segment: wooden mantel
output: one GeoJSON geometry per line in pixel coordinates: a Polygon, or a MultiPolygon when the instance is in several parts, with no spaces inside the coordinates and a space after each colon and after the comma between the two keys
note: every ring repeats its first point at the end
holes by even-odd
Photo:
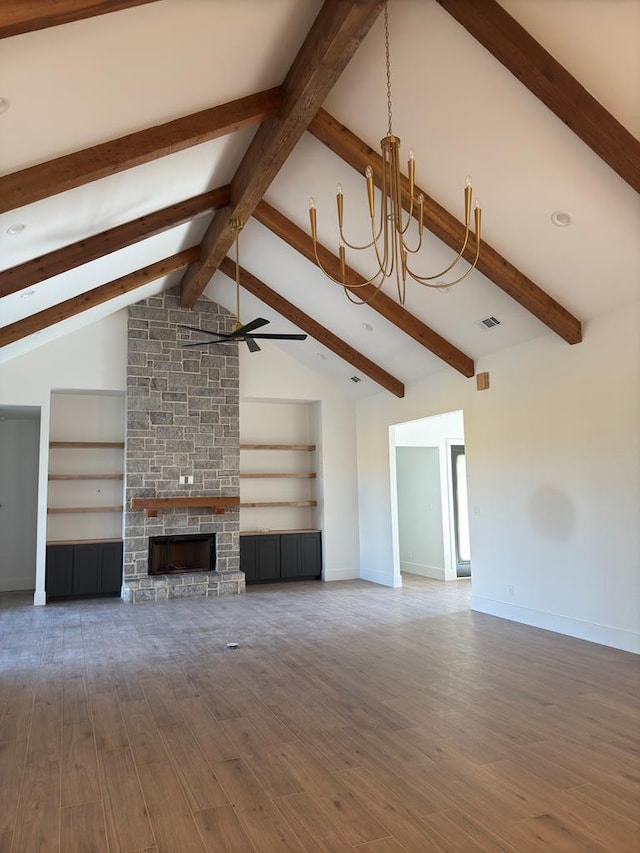
{"type": "Polygon", "coordinates": [[[240,496],[215,497],[211,496],[203,497],[170,497],[160,498],[140,497],[131,499],[131,510],[145,510],[146,517],[157,517],[158,511],[195,507],[210,509],[215,514],[223,514],[227,508],[240,505],[240,496]]]}

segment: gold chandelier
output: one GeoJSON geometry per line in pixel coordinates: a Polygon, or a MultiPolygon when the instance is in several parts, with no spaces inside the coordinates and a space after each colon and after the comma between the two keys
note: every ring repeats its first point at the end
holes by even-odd
{"type": "Polygon", "coordinates": [[[391,82],[389,48],[388,0],[384,8],[384,19],[388,120],[388,133],[381,141],[382,158],[381,169],[381,198],[378,225],[376,219],[373,169],[369,164],[365,171],[371,234],[371,240],[363,245],[351,244],[345,236],[343,229],[343,189],[338,183],[336,199],[339,234],[339,253],[341,280],[335,278],[323,267],[318,255],[316,210],[314,199],[310,198],[309,213],[315,258],[319,267],[330,280],[343,287],[348,298],[356,304],[368,304],[383,286],[385,280],[395,276],[399,304],[405,304],[407,275],[420,285],[440,289],[449,288],[467,278],[477,265],[480,251],[481,211],[478,201],[474,204],[475,254],[472,264],[461,276],[448,281],[440,280],[455,268],[467,249],[471,232],[472,184],[468,176],[464,191],[465,231],[462,245],[456,257],[446,268],[435,274],[419,275],[409,267],[409,256],[418,253],[422,246],[424,227],[424,196],[421,192],[414,200],[415,176],[415,162],[413,151],[409,151],[407,217],[403,218],[402,176],[400,169],[400,139],[392,134],[391,82]],[[373,248],[378,268],[367,281],[347,282],[345,247],[359,251],[373,248]],[[418,223],[417,235],[412,246],[407,243],[406,237],[414,214],[418,223]],[[375,289],[368,298],[354,297],[354,291],[373,284],[375,289]]]}

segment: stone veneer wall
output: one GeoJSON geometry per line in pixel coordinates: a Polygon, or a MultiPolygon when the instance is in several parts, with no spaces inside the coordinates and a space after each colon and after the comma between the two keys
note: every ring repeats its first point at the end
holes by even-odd
{"type": "Polygon", "coordinates": [[[204,337],[178,327],[184,325],[228,332],[233,318],[223,308],[205,299],[199,300],[193,310],[182,309],[175,289],[129,307],[126,450],[125,455],[126,498],[124,544],[123,599],[130,602],[237,593],[245,589],[244,574],[239,571],[239,508],[233,506],[220,516],[199,508],[159,511],[156,518],[146,518],[144,511],[131,511],[130,502],[132,497],[239,496],[239,361],[236,345],[184,349],[182,344],[204,337]],[[213,532],[216,536],[216,571],[152,576],[148,575],[148,536],[213,532]],[[193,475],[193,485],[179,485],[180,475],[193,475]]]}

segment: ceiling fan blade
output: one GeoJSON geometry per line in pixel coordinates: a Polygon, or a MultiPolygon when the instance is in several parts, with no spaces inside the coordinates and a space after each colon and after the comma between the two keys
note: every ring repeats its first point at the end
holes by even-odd
{"type": "Polygon", "coordinates": [[[309,335],[303,334],[286,334],[268,333],[259,334],[251,335],[252,338],[259,339],[288,340],[306,340],[309,335]]]}
{"type": "Polygon", "coordinates": [[[187,329],[193,331],[199,332],[210,335],[218,335],[219,333],[197,327],[195,327],[184,325],[179,325],[179,328],[187,329]]]}
{"type": "Polygon", "coordinates": [[[259,345],[254,341],[252,337],[247,336],[244,339],[246,342],[248,348],[252,353],[261,351],[259,345]]]}
{"type": "Polygon", "coordinates": [[[238,328],[238,329],[231,333],[236,338],[261,327],[269,323],[269,321],[263,318],[256,318],[256,319],[238,328]]]}
{"type": "Polygon", "coordinates": [[[206,340],[198,342],[185,344],[181,348],[204,346],[208,346],[220,344],[234,343],[236,340],[231,340],[227,338],[216,340],[206,340]]]}

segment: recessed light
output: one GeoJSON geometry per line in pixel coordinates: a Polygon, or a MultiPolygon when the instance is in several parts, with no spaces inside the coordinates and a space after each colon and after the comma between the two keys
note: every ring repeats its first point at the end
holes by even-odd
{"type": "Polygon", "coordinates": [[[558,210],[552,213],[551,218],[552,223],[558,227],[565,227],[569,226],[572,222],[572,218],[569,213],[564,211],[558,210]]]}
{"type": "Polygon", "coordinates": [[[372,332],[373,330],[373,326],[367,322],[363,322],[362,324],[362,328],[366,331],[368,332],[372,332]]]}
{"type": "Polygon", "coordinates": [[[5,231],[9,235],[14,235],[18,234],[22,232],[26,229],[26,225],[23,223],[17,223],[11,226],[5,231]]]}
{"type": "Polygon", "coordinates": [[[36,293],[36,289],[29,289],[31,290],[26,290],[24,291],[20,294],[20,298],[28,298],[32,296],[36,293]]]}
{"type": "Polygon", "coordinates": [[[5,112],[9,110],[10,105],[10,101],[6,98],[0,98],[0,114],[5,112]]]}
{"type": "Polygon", "coordinates": [[[323,361],[326,360],[326,356],[323,353],[319,352],[316,355],[318,359],[323,360],[323,361]]]}

